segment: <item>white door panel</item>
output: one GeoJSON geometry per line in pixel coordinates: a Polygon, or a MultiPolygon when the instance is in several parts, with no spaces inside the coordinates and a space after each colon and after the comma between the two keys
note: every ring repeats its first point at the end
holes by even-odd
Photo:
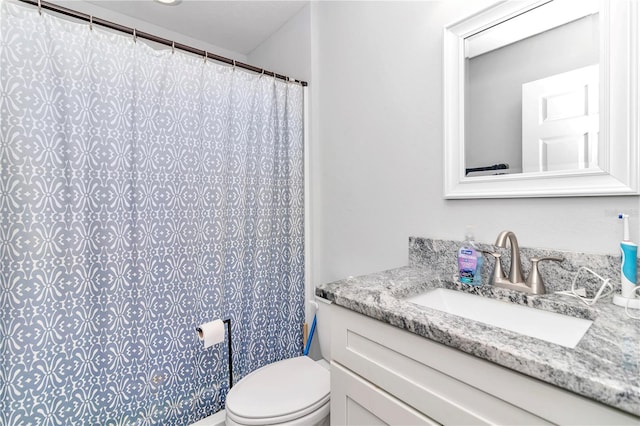
{"type": "Polygon", "coordinates": [[[580,169],[585,169],[597,163],[597,149],[599,126],[598,65],[594,65],[523,84],[522,90],[523,172],[535,172],[580,169]]]}

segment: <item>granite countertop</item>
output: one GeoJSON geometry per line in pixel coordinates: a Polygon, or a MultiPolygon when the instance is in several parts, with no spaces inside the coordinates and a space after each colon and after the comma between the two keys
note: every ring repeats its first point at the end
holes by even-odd
{"type": "Polygon", "coordinates": [[[316,294],[346,308],[438,342],[625,411],[640,416],[640,320],[632,320],[625,315],[624,309],[612,304],[610,296],[589,307],[576,299],[556,294],[536,296],[491,286],[471,287],[457,283],[451,274],[445,273],[439,265],[417,264],[412,265],[320,285],[316,289],[316,294]],[[575,348],[569,348],[414,304],[405,299],[433,288],[448,288],[574,316],[593,320],[593,324],[575,348]]]}

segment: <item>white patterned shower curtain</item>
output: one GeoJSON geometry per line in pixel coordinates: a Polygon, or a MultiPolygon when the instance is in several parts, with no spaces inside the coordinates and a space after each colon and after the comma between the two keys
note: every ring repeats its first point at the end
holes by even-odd
{"type": "Polygon", "coordinates": [[[301,354],[303,310],[303,149],[302,90],[301,86],[241,71],[177,51],[154,48],[132,37],[65,20],[9,0],[0,0],[0,303],[0,424],[188,424],[223,407],[227,389],[226,344],[204,350],[195,333],[196,325],[218,318],[232,318],[235,381],[264,364],[301,354]]]}

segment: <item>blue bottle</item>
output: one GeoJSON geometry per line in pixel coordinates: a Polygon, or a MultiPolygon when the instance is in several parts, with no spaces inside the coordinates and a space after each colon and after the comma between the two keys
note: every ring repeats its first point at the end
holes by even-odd
{"type": "Polygon", "coordinates": [[[482,275],[481,277],[483,259],[482,254],[479,250],[476,244],[471,227],[467,227],[464,244],[458,251],[458,269],[459,279],[461,283],[474,286],[482,286],[482,275]]]}

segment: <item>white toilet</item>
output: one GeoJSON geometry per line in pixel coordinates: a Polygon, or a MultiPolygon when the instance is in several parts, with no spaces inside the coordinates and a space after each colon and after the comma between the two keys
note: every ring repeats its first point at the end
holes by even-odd
{"type": "Polygon", "coordinates": [[[330,374],[328,361],[330,360],[330,335],[329,302],[323,299],[317,298],[319,306],[316,315],[316,330],[312,340],[318,339],[323,359],[315,361],[305,355],[272,363],[254,371],[238,382],[229,392],[226,399],[226,426],[278,425],[329,425],[330,397],[330,374]]]}

